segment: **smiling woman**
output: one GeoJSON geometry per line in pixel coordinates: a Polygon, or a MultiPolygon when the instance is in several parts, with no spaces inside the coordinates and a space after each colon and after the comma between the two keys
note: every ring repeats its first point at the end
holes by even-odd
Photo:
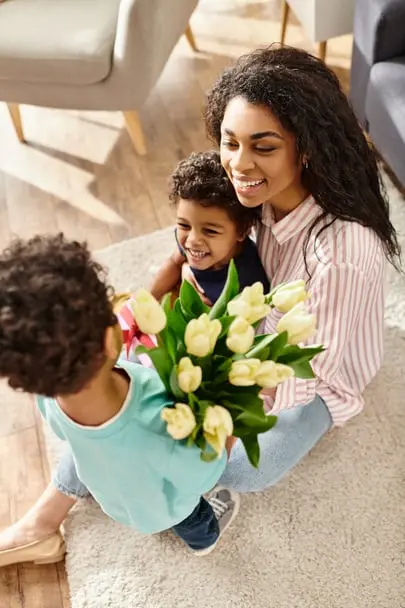
{"type": "MultiPolygon", "coordinates": [[[[223,72],[208,95],[205,118],[208,133],[220,148],[221,161],[243,207],[263,209],[257,239],[260,256],[273,285],[304,278],[311,296],[308,308],[318,321],[317,334],[310,342],[323,343],[327,349],[312,362],[316,378],[310,380],[290,379],[265,399],[267,409],[280,415],[275,429],[261,437],[262,463],[258,471],[251,471],[237,443],[221,482],[240,491],[261,490],[277,482],[309,451],[332,425],[341,426],[363,409],[362,393],[380,367],[382,357],[385,257],[396,267],[400,267],[400,252],[395,231],[390,221],[388,204],[380,187],[376,159],[361,130],[335,75],[323,62],[303,51],[291,48],[270,48],[258,50],[239,59],[236,64],[223,72]]],[[[277,313],[270,311],[262,330],[273,334],[279,320],[277,313]]]]}
{"type": "Polygon", "coordinates": [[[226,108],[221,130],[221,161],[237,193],[240,202],[247,207],[257,207],[261,202],[271,200],[273,209],[278,220],[290,211],[297,202],[304,200],[309,193],[301,183],[302,163],[298,162],[298,155],[295,139],[265,107],[252,105],[242,95],[232,99],[226,108]]]}

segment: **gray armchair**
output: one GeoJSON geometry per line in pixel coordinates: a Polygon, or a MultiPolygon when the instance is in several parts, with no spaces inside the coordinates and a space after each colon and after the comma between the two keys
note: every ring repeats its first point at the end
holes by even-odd
{"type": "Polygon", "coordinates": [[[354,35],[351,74],[350,100],[359,120],[370,136],[377,149],[392,169],[401,183],[405,186],[405,0],[356,0],[354,27],[354,35]]]}
{"type": "Polygon", "coordinates": [[[0,3],[0,100],[7,103],[19,140],[25,141],[18,104],[23,104],[70,109],[123,111],[128,130],[137,152],[142,155],[147,152],[138,112],[156,83],[174,47],[184,32],[195,51],[195,42],[189,26],[189,20],[199,0],[7,0],[0,3]]]}

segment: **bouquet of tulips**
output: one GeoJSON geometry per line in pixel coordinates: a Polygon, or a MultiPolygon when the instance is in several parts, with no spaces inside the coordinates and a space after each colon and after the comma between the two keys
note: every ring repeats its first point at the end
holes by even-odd
{"type": "Polygon", "coordinates": [[[239,293],[239,284],[235,264],[231,261],[225,287],[220,297],[212,308],[207,307],[190,283],[184,280],[178,297],[172,306],[170,293],[159,304],[147,290],[141,289],[129,300],[136,326],[132,336],[137,332],[156,335],[156,341],[149,346],[137,345],[136,354],[144,353],[149,356],[167,391],[173,400],[173,407],[163,409],[162,418],[167,424],[167,432],[176,440],[186,441],[188,445],[196,444],[201,450],[201,459],[210,461],[222,455],[228,436],[241,438],[252,466],[258,467],[260,455],[258,434],[268,431],[276,422],[276,417],[265,413],[261,393],[262,389],[273,388],[290,377],[313,378],[310,362],[313,357],[325,349],[321,346],[302,347],[297,344],[314,335],[316,323],[314,316],[306,311],[304,302],[308,297],[303,279],[281,285],[264,295],[262,283],[257,283],[239,293]],[[285,314],[278,323],[276,334],[256,335],[255,329],[273,306],[285,314]]]}

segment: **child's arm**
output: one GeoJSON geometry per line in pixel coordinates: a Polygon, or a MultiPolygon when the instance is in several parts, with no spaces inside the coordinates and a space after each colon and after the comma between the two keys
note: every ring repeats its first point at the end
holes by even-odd
{"type": "Polygon", "coordinates": [[[172,255],[162,264],[150,287],[150,291],[157,300],[161,300],[164,295],[175,290],[176,286],[181,282],[181,278],[182,266],[185,261],[185,258],[177,248],[172,255]]]}

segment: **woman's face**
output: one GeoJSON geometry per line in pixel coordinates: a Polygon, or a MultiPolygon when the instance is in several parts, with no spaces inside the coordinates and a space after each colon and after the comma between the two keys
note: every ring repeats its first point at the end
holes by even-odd
{"type": "Polygon", "coordinates": [[[236,191],[239,200],[245,207],[255,207],[265,203],[271,203],[277,216],[282,217],[301,203],[308,195],[301,181],[302,161],[297,154],[295,136],[287,131],[267,108],[249,103],[243,97],[235,97],[229,103],[226,109],[221,127],[221,161],[236,191]]]}

